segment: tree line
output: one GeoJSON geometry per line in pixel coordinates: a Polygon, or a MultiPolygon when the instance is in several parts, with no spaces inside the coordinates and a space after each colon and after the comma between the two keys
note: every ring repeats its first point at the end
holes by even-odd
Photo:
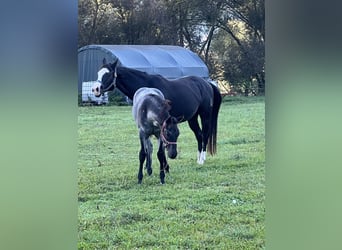
{"type": "Polygon", "coordinates": [[[154,44],[177,45],[187,48],[198,54],[206,63],[212,78],[218,81],[221,91],[234,94],[253,95],[263,95],[265,91],[265,15],[264,0],[79,0],[79,47],[91,44],[154,44]]]}

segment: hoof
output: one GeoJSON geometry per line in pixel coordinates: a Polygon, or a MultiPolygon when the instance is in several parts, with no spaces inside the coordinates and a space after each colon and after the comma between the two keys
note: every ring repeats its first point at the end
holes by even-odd
{"type": "Polygon", "coordinates": [[[141,174],[139,174],[138,177],[138,184],[141,184],[143,179],[143,175],[141,174]]]}
{"type": "Polygon", "coordinates": [[[160,174],[160,180],[161,184],[164,184],[165,182],[165,175],[164,171],[161,171],[160,174]]]}

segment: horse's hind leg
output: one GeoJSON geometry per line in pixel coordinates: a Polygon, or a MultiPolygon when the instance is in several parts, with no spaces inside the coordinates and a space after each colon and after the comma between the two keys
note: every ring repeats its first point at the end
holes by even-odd
{"type": "Polygon", "coordinates": [[[139,133],[141,149],[140,147],[139,157],[140,165],[139,164],[138,179],[138,183],[141,184],[143,177],[143,165],[146,158],[148,158],[148,156],[146,152],[146,143],[145,134],[140,129],[139,133]]]}
{"type": "Polygon", "coordinates": [[[202,150],[199,157],[199,162],[202,162],[199,164],[203,164],[206,159],[206,151],[209,137],[211,133],[211,118],[210,114],[206,114],[208,115],[202,115],[201,117],[202,131],[203,139],[202,146],[202,150]]]}
{"type": "Polygon", "coordinates": [[[139,160],[140,162],[138,174],[138,183],[141,184],[143,177],[143,164],[145,160],[146,156],[146,154],[143,141],[140,139],[141,144],[141,148],[139,154],[139,160]]]}
{"type": "Polygon", "coordinates": [[[148,175],[151,175],[152,173],[152,159],[153,145],[150,139],[149,138],[145,140],[146,158],[147,158],[146,163],[146,167],[148,175]]]}
{"type": "Polygon", "coordinates": [[[202,131],[200,127],[197,119],[198,117],[198,115],[195,115],[195,116],[191,118],[188,122],[188,123],[190,127],[194,133],[197,140],[198,146],[198,158],[197,160],[198,164],[203,164],[204,162],[202,151],[203,151],[203,136],[202,131]]]}

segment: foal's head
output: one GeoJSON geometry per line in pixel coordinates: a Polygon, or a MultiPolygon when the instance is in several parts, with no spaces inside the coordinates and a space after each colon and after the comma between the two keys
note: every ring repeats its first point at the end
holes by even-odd
{"type": "Polygon", "coordinates": [[[161,129],[161,138],[162,142],[163,142],[168,154],[168,157],[172,159],[176,158],[177,154],[177,141],[179,134],[179,130],[177,125],[178,121],[176,117],[169,116],[164,122],[161,129]]]}

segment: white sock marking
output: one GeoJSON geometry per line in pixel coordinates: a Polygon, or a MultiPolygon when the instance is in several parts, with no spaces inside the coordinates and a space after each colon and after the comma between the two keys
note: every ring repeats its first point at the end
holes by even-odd
{"type": "Polygon", "coordinates": [[[198,152],[197,163],[201,165],[205,163],[204,162],[206,159],[206,151],[201,151],[203,152],[198,152]]]}

